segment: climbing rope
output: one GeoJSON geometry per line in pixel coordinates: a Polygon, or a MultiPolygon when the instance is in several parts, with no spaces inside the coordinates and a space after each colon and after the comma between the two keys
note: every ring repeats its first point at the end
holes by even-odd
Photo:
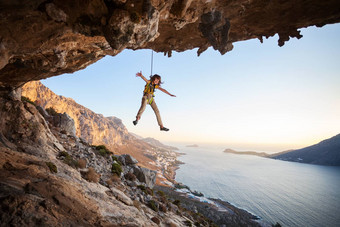
{"type": "Polygon", "coordinates": [[[151,56],[151,77],[153,74],[152,75],[153,72],[153,51],[152,49],[151,56]]]}

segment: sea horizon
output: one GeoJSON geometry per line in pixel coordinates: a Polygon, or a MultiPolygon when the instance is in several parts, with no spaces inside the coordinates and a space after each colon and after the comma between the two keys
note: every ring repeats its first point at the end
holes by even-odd
{"type": "Polygon", "coordinates": [[[197,145],[197,148],[210,149],[223,152],[226,149],[231,149],[237,151],[243,152],[244,151],[264,152],[269,154],[273,154],[278,153],[284,151],[301,149],[302,148],[312,145],[313,144],[307,145],[295,145],[290,146],[285,144],[261,144],[243,143],[245,144],[239,143],[230,143],[224,142],[226,143],[210,142],[192,142],[194,141],[185,142],[179,141],[181,142],[175,141],[162,141],[162,143],[175,147],[187,147],[196,148],[191,146],[193,145],[197,145]]]}
{"type": "Polygon", "coordinates": [[[252,214],[261,218],[261,220],[274,224],[277,222],[284,226],[336,226],[333,224],[340,223],[340,217],[337,213],[340,209],[340,192],[337,192],[340,185],[340,167],[316,165],[290,162],[248,155],[226,154],[220,146],[210,147],[206,146],[186,147],[193,144],[182,143],[182,145],[177,144],[180,153],[186,153],[178,158],[183,163],[176,172],[176,181],[180,182],[188,186],[193,190],[201,192],[208,198],[214,198],[223,200],[241,209],[246,210],[252,214]],[[195,176],[198,171],[200,173],[200,177],[195,176]]]}

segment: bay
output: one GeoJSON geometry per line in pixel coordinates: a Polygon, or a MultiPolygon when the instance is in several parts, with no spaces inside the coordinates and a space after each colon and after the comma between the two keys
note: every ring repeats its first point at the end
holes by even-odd
{"type": "Polygon", "coordinates": [[[278,222],[283,226],[323,226],[327,227],[340,226],[340,167],[335,167],[314,165],[289,162],[247,155],[228,154],[223,152],[224,149],[212,146],[198,147],[188,147],[177,145],[176,146],[187,155],[180,156],[179,160],[185,163],[176,172],[176,181],[181,182],[194,190],[200,191],[207,197],[218,198],[229,202],[237,207],[244,209],[259,217],[263,220],[274,224],[278,222]]]}

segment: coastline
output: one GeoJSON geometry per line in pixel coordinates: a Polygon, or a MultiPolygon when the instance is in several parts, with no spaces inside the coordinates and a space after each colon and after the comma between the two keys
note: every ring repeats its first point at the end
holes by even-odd
{"type": "Polygon", "coordinates": [[[182,209],[185,209],[196,214],[202,215],[209,220],[210,220],[217,226],[249,226],[264,227],[268,227],[273,226],[269,223],[265,222],[255,215],[245,210],[236,207],[232,205],[228,202],[217,199],[195,196],[188,192],[181,190],[176,190],[175,188],[157,185],[153,188],[162,191],[171,199],[175,201],[179,204],[182,209]]]}
{"type": "Polygon", "coordinates": [[[191,191],[189,187],[175,180],[177,170],[185,163],[177,159],[180,155],[187,155],[184,153],[180,153],[176,151],[171,151],[176,153],[176,159],[169,159],[168,164],[164,166],[167,168],[162,169],[162,174],[161,178],[166,179],[166,181],[157,181],[154,189],[162,191],[170,198],[176,201],[180,201],[182,207],[192,212],[201,214],[205,217],[209,219],[218,226],[225,226],[225,224],[230,225],[237,226],[246,224],[248,226],[272,227],[272,224],[265,221],[258,216],[244,209],[239,208],[230,203],[219,198],[206,198],[202,193],[195,191],[191,191]]]}
{"type": "Polygon", "coordinates": [[[202,191],[207,198],[219,198],[224,201],[228,201],[233,205],[241,209],[245,209],[251,213],[261,217],[261,220],[274,224],[278,222],[283,226],[313,226],[316,222],[319,227],[326,224],[333,227],[335,223],[339,223],[339,216],[334,214],[333,210],[338,209],[338,200],[329,196],[333,191],[338,195],[340,169],[335,167],[311,165],[291,162],[287,162],[254,156],[246,155],[242,155],[224,154],[218,146],[213,147],[202,147],[198,149],[193,149],[183,147],[181,151],[187,152],[187,156],[180,156],[179,159],[187,164],[181,166],[177,171],[176,180],[189,186],[194,190],[202,191]],[[328,209],[322,209],[317,201],[309,198],[313,198],[324,192],[328,192],[325,196],[325,200],[322,206],[328,209]],[[324,183],[320,181],[320,186],[315,184],[315,178],[324,179],[324,183]],[[314,217],[318,214],[322,214],[316,221],[314,217]]]}

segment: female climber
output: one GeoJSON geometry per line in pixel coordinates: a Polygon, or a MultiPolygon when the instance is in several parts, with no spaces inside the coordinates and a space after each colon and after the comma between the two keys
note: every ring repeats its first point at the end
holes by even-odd
{"type": "Polygon", "coordinates": [[[137,114],[136,119],[133,123],[135,125],[137,124],[141,117],[141,116],[145,109],[147,104],[149,104],[152,108],[156,115],[157,121],[160,127],[161,132],[162,131],[169,131],[169,129],[163,126],[163,124],[161,118],[160,113],[156,104],[154,100],[154,93],[155,89],[158,89],[167,94],[173,97],[177,97],[166,90],[160,87],[161,83],[161,78],[160,76],[156,74],[152,76],[150,76],[150,80],[148,80],[143,76],[142,72],[138,72],[137,74],[136,72],[136,77],[141,77],[146,83],[143,94],[141,106],[137,114]]]}

